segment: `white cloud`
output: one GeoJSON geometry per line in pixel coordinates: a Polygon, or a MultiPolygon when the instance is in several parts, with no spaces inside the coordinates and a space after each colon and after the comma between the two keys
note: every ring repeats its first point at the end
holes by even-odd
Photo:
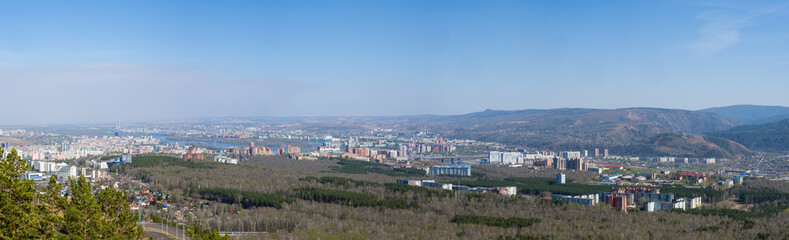
{"type": "Polygon", "coordinates": [[[789,1],[784,3],[760,9],[749,14],[734,14],[720,10],[714,10],[704,11],[698,14],[696,18],[704,22],[698,30],[699,39],[689,46],[692,51],[702,57],[709,57],[725,49],[733,46],[740,41],[741,29],[747,26],[754,19],[762,15],[774,12],[789,5],[789,1]]]}
{"type": "Polygon", "coordinates": [[[728,15],[721,11],[705,11],[698,15],[697,18],[703,21],[702,27],[698,30],[699,38],[696,42],[690,45],[690,48],[697,54],[703,57],[708,57],[717,53],[724,49],[732,46],[740,41],[740,30],[746,23],[730,15],[728,15]]]}

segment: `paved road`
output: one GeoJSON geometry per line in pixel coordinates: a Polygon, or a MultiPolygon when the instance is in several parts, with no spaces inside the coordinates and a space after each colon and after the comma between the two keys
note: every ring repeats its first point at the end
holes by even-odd
{"type": "Polygon", "coordinates": [[[175,238],[173,238],[169,237],[164,234],[156,232],[145,232],[143,236],[151,240],[175,240],[175,238]]]}
{"type": "Polygon", "coordinates": [[[151,239],[167,239],[182,240],[186,240],[185,234],[182,229],[171,226],[156,223],[144,222],[138,222],[138,226],[139,225],[143,226],[146,236],[150,236],[148,235],[151,234],[151,239]]]}

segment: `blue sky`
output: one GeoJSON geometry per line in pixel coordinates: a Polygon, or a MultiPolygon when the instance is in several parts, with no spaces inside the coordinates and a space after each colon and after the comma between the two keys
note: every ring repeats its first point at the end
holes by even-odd
{"type": "Polygon", "coordinates": [[[789,80],[789,1],[728,2],[660,1],[234,1],[227,3],[200,1],[90,1],[80,2],[0,1],[0,82],[4,87],[6,116],[0,124],[83,123],[177,119],[214,116],[282,116],[459,114],[490,109],[513,109],[579,107],[593,108],[650,107],[696,109],[737,104],[789,105],[789,80]]]}

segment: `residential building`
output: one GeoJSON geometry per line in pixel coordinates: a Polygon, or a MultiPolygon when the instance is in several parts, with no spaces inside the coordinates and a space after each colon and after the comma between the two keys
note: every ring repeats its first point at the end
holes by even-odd
{"type": "Polygon", "coordinates": [[[551,198],[553,200],[563,201],[573,203],[578,203],[587,206],[592,206],[596,205],[599,201],[599,199],[598,194],[594,194],[575,196],[571,196],[554,194],[551,198]]]}
{"type": "Polygon", "coordinates": [[[470,166],[458,165],[437,165],[435,166],[431,166],[429,169],[429,175],[433,176],[442,175],[454,175],[471,176],[471,168],[470,166]]]}
{"type": "Polygon", "coordinates": [[[426,187],[439,188],[448,190],[452,190],[453,188],[453,184],[437,183],[433,181],[427,182],[429,181],[422,181],[422,186],[426,187]]]}
{"type": "Polygon", "coordinates": [[[565,184],[566,182],[565,183],[566,177],[565,179],[566,175],[561,173],[556,175],[556,183],[559,184],[565,184]]]}

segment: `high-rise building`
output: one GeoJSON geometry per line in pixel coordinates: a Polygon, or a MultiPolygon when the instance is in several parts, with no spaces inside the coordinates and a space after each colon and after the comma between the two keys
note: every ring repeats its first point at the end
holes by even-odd
{"type": "Polygon", "coordinates": [[[502,159],[502,157],[501,152],[495,151],[491,151],[489,154],[489,162],[492,163],[500,163],[502,159]]]}
{"type": "Polygon", "coordinates": [[[516,164],[521,163],[522,159],[522,153],[518,152],[504,152],[505,153],[502,153],[501,161],[502,159],[502,164],[516,164]]]}
{"type": "Polygon", "coordinates": [[[556,175],[556,183],[559,184],[565,184],[566,182],[565,183],[566,177],[565,179],[565,174],[564,174],[561,173],[556,175]]]}
{"type": "Polygon", "coordinates": [[[408,147],[405,145],[401,145],[399,148],[399,157],[407,157],[407,151],[408,147]]]}
{"type": "Polygon", "coordinates": [[[581,158],[574,158],[576,159],[571,159],[567,161],[567,168],[569,169],[582,171],[586,170],[586,166],[583,159],[581,158]]]}
{"type": "Polygon", "coordinates": [[[565,170],[567,167],[567,160],[562,158],[554,158],[553,161],[553,165],[555,169],[561,170],[565,170]]]}
{"type": "Polygon", "coordinates": [[[560,157],[561,157],[565,159],[570,159],[581,158],[581,152],[577,151],[563,151],[559,153],[560,157]]]}
{"type": "Polygon", "coordinates": [[[489,154],[489,161],[490,163],[499,164],[516,164],[523,163],[523,154],[519,152],[505,152],[491,151],[489,154]]]}
{"type": "Polygon", "coordinates": [[[615,208],[622,210],[623,212],[627,212],[627,205],[628,201],[626,196],[616,196],[613,198],[613,202],[612,206],[615,208]]]}
{"type": "Polygon", "coordinates": [[[609,154],[609,150],[608,149],[604,149],[604,158],[608,158],[609,154]]]}
{"type": "Polygon", "coordinates": [[[595,148],[594,151],[594,157],[599,157],[600,155],[600,153],[599,148],[595,148]]]}

